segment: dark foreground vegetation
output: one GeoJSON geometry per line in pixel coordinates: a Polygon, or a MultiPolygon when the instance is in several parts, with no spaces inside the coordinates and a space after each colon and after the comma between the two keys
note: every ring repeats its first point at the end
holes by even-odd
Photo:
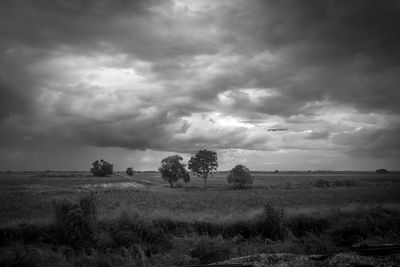
{"type": "Polygon", "coordinates": [[[397,176],[351,175],[314,176],[254,173],[254,184],[245,190],[236,190],[226,184],[226,173],[217,174],[204,191],[202,180],[195,180],[190,185],[184,184],[172,189],[161,180],[159,174],[137,173],[128,180],[147,185],[141,189],[83,189],[86,183],[118,183],[127,181],[120,176],[104,178],[91,178],[83,174],[79,177],[62,178],[45,173],[29,176],[1,177],[0,204],[0,266],[169,266],[216,262],[234,257],[263,253],[321,254],[348,251],[354,243],[398,243],[400,239],[400,210],[399,181],[397,176]],[[40,187],[36,186],[35,181],[40,181],[40,187]]]}
{"type": "Polygon", "coordinates": [[[90,193],[74,201],[66,200],[55,201],[53,205],[54,221],[44,225],[26,224],[0,229],[0,237],[1,243],[0,266],[126,266],[171,265],[207,263],[250,254],[272,252],[286,252],[306,254],[315,253],[325,254],[348,250],[351,245],[362,240],[389,241],[398,241],[400,236],[400,211],[398,207],[380,206],[344,211],[336,210],[322,216],[311,214],[297,214],[288,216],[283,208],[266,203],[259,212],[245,219],[229,219],[216,221],[196,220],[192,221],[158,217],[158,218],[145,217],[138,214],[125,212],[114,218],[99,220],[96,209],[96,201],[94,195],[90,193]]]}

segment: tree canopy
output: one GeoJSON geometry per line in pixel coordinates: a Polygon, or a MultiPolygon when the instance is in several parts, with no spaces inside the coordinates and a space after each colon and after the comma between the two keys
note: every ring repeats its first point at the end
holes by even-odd
{"type": "Polygon", "coordinates": [[[190,182],[190,176],[188,172],[185,168],[185,165],[179,162],[183,160],[181,156],[177,155],[173,155],[165,158],[161,161],[161,167],[159,167],[159,171],[161,174],[162,178],[170,183],[170,187],[172,188],[174,183],[179,182],[177,181],[181,179],[185,182],[190,182]]]}
{"type": "Polygon", "coordinates": [[[105,161],[102,158],[99,162],[99,159],[92,163],[92,167],[90,170],[94,176],[102,177],[113,174],[113,169],[114,165],[105,161]]]}
{"type": "Polygon", "coordinates": [[[253,184],[253,178],[251,175],[250,171],[246,166],[242,165],[236,165],[230,172],[227,177],[228,183],[233,185],[234,187],[243,188],[245,187],[253,184]]]}
{"type": "Polygon", "coordinates": [[[128,167],[126,170],[126,174],[129,176],[133,176],[134,175],[134,171],[132,167],[128,167]]]}
{"type": "Polygon", "coordinates": [[[200,176],[203,178],[204,182],[204,188],[206,187],[207,179],[209,174],[213,175],[213,171],[216,171],[218,167],[218,160],[217,153],[213,151],[207,150],[203,149],[205,150],[200,150],[193,156],[191,158],[188,163],[188,167],[190,171],[194,173],[196,176],[200,176]]]}

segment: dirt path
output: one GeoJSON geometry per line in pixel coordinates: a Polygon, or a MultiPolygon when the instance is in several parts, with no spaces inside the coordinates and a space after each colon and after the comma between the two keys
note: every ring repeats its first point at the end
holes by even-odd
{"type": "Polygon", "coordinates": [[[231,259],[226,261],[220,262],[217,264],[250,264],[255,267],[272,267],[276,266],[309,267],[341,266],[345,267],[362,266],[400,266],[400,254],[376,257],[362,256],[351,252],[349,253],[341,253],[333,255],[299,255],[282,253],[284,254],[261,254],[231,259]]]}
{"type": "Polygon", "coordinates": [[[80,188],[89,189],[117,189],[136,188],[142,188],[146,187],[144,185],[133,182],[122,182],[118,183],[106,183],[92,184],[88,184],[81,186],[80,187],[80,188]]]}
{"type": "Polygon", "coordinates": [[[141,179],[139,180],[134,177],[135,176],[128,176],[126,175],[116,174],[116,176],[128,179],[134,182],[135,183],[140,184],[146,186],[152,186],[156,185],[154,183],[149,181],[150,180],[141,179]]]}

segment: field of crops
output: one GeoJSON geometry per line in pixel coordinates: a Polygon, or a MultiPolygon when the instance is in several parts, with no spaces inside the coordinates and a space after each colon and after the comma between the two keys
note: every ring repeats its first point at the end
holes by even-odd
{"type": "MultiPolygon", "coordinates": [[[[28,244],[35,246],[47,255],[57,255],[57,259],[66,266],[77,265],[82,261],[100,259],[115,266],[130,264],[148,265],[205,263],[237,256],[266,252],[319,253],[330,253],[347,250],[351,244],[359,242],[399,242],[400,230],[398,224],[400,217],[400,174],[352,173],[336,173],[298,172],[278,173],[256,172],[253,186],[244,190],[233,189],[226,182],[226,173],[217,173],[214,177],[210,177],[205,191],[201,178],[191,177],[191,182],[171,188],[156,172],[137,173],[132,177],[126,177],[122,172],[103,178],[93,177],[88,173],[74,173],[55,172],[27,173],[0,173],[0,223],[2,238],[9,241],[2,245],[2,253],[21,250],[21,246],[28,244]],[[90,240],[77,249],[68,241],[54,237],[51,242],[42,238],[24,238],[20,231],[27,225],[42,229],[40,233],[50,235],[50,227],[61,223],[57,213],[61,202],[76,203],[90,194],[94,207],[96,225],[91,231],[90,240]],[[63,253],[64,246],[71,247],[73,252],[63,253]],[[12,236],[11,231],[18,231],[19,237],[12,236]],[[147,238],[155,234],[155,240],[147,238]],[[130,253],[121,252],[122,247],[130,253]]],[[[48,259],[43,255],[38,261],[43,265],[48,259]]]]}

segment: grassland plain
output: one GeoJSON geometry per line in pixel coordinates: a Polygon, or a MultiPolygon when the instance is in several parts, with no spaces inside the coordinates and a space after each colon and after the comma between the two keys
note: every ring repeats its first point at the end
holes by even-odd
{"type": "Polygon", "coordinates": [[[227,185],[226,173],[220,172],[210,179],[206,191],[202,187],[202,180],[194,176],[189,184],[180,184],[170,189],[157,172],[141,172],[130,178],[119,172],[112,177],[96,178],[87,173],[77,172],[51,172],[1,173],[0,178],[0,226],[3,230],[2,254],[6,261],[17,261],[21,255],[43,266],[52,256],[63,266],[105,263],[111,266],[138,265],[174,265],[212,262],[238,256],[269,252],[314,253],[332,253],[348,249],[351,244],[358,242],[400,242],[400,174],[385,174],[349,172],[332,173],[302,172],[270,173],[256,172],[253,186],[245,190],[235,190],[227,185]],[[90,239],[77,249],[62,238],[26,238],[22,236],[28,225],[41,235],[51,236],[55,234],[50,226],[60,224],[60,219],[56,215],[62,201],[69,201],[64,207],[71,208],[89,193],[93,193],[96,213],[95,226],[90,226],[90,239]],[[27,244],[40,250],[42,257],[26,249],[27,244]],[[8,234],[15,230],[19,235],[8,234]],[[12,259],[4,255],[14,255],[12,259]],[[273,225],[282,225],[278,229],[273,225]]]}

